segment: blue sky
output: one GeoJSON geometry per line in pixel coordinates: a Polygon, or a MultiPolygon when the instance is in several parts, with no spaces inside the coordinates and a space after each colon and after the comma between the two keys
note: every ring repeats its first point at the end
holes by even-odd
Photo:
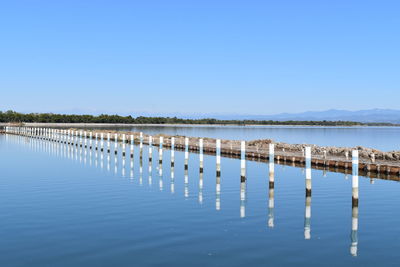
{"type": "Polygon", "coordinates": [[[216,1],[117,1],[60,1],[17,1],[2,1],[0,8],[0,110],[12,109],[23,112],[56,112],[140,114],[152,113],[169,114],[271,114],[283,112],[299,112],[308,110],[390,108],[399,109],[400,87],[400,1],[337,0],[333,1],[282,0],[278,1],[216,1]]]}

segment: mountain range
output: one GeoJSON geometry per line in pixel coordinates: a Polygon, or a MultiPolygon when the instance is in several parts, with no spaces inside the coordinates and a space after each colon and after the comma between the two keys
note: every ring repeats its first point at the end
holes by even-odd
{"type": "Polygon", "coordinates": [[[330,121],[349,121],[369,123],[383,122],[388,123],[400,123],[400,110],[384,109],[377,109],[363,110],[353,111],[330,109],[332,110],[318,111],[309,111],[301,113],[284,113],[273,115],[208,115],[208,117],[219,119],[233,119],[242,120],[246,119],[255,120],[263,120],[286,121],[290,120],[301,121],[321,121],[325,120],[330,121]]]}

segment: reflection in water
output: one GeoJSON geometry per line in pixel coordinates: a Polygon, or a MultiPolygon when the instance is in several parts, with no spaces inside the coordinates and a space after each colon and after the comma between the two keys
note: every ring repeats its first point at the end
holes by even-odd
{"type": "Polygon", "coordinates": [[[170,190],[172,194],[175,193],[174,180],[175,179],[174,176],[174,166],[171,166],[171,173],[170,175],[171,179],[170,184],[171,182],[170,186],[170,190]]]}
{"type": "Polygon", "coordinates": [[[130,178],[133,179],[134,175],[134,161],[133,157],[131,157],[130,164],[130,178]]]}
{"type": "Polygon", "coordinates": [[[201,205],[203,202],[203,173],[204,172],[200,171],[199,176],[199,191],[198,200],[201,205]]]}
{"type": "Polygon", "coordinates": [[[142,185],[143,183],[143,162],[142,157],[140,157],[139,164],[140,165],[139,168],[139,184],[142,185]]]}
{"type": "Polygon", "coordinates": [[[163,176],[162,167],[162,163],[160,163],[159,166],[159,188],[162,192],[163,188],[163,176]]]}
{"type": "Polygon", "coordinates": [[[246,195],[246,184],[245,180],[243,180],[240,185],[240,218],[244,218],[245,217],[246,195]]]}
{"type": "MultiPolygon", "coordinates": [[[[69,139],[58,136],[58,140],[67,140],[64,142],[53,142],[42,139],[33,139],[31,140],[27,137],[5,135],[6,141],[14,140],[19,144],[28,146],[35,151],[44,151],[57,157],[63,157],[77,161],[82,162],[86,164],[88,159],[91,166],[94,159],[94,166],[98,166],[98,162],[100,158],[100,168],[104,169],[104,157],[105,153],[99,151],[91,150],[91,141],[89,147],[85,148],[87,142],[72,133],[69,139]],[[85,146],[75,145],[83,142],[85,146]]],[[[350,240],[350,254],[357,257],[358,247],[358,201],[359,181],[358,170],[359,166],[358,159],[358,151],[353,151],[352,180],[352,218],[350,240]]],[[[305,151],[306,157],[305,180],[306,193],[305,200],[304,231],[304,235],[305,239],[311,239],[311,153],[311,149],[307,147],[305,151]]],[[[268,227],[274,227],[274,161],[274,157],[271,156],[269,162],[269,183],[268,206],[268,227]]],[[[241,156],[241,163],[240,200],[240,218],[245,218],[246,214],[247,188],[246,173],[246,163],[242,164],[245,157],[241,156]]],[[[216,171],[216,210],[221,210],[221,179],[220,172],[216,171]]],[[[198,186],[199,186],[198,197],[198,203],[203,204],[203,187],[204,189],[203,169],[200,167],[198,186]]],[[[162,158],[162,147],[160,143],[159,157],[160,156],[158,168],[159,172],[159,185],[160,191],[164,189],[162,158]]],[[[184,194],[185,198],[189,198],[189,184],[188,169],[185,167],[184,178],[184,194]]],[[[171,193],[175,193],[175,185],[174,168],[172,165],[170,176],[170,187],[171,193]]],[[[152,171],[151,150],[149,146],[149,174],[148,172],[149,185],[152,185],[152,171]]],[[[140,184],[142,184],[143,166],[143,159],[139,160],[139,178],[140,184]]],[[[122,155],[122,176],[125,176],[126,168],[126,158],[122,155]]],[[[132,156],[130,162],[130,177],[133,178],[134,172],[134,161],[132,156]]],[[[114,168],[116,175],[118,172],[118,156],[114,156],[114,168]]],[[[107,152],[107,170],[110,171],[110,166],[111,156],[107,152]]],[[[83,137],[87,134],[83,132],[83,137]]]]}
{"type": "Polygon", "coordinates": [[[151,160],[149,163],[148,178],[148,183],[151,187],[152,183],[152,166],[149,164],[151,164],[151,160]]]}
{"type": "Polygon", "coordinates": [[[114,158],[114,173],[117,174],[118,172],[118,159],[116,155],[114,158]]]}
{"type": "Polygon", "coordinates": [[[125,175],[126,161],[125,156],[123,156],[122,161],[122,177],[125,177],[125,175]]]}
{"type": "Polygon", "coordinates": [[[351,243],[350,252],[352,256],[357,256],[358,237],[358,206],[354,205],[354,203],[353,202],[352,209],[352,219],[351,238],[351,243]]]}
{"type": "Polygon", "coordinates": [[[216,180],[216,210],[218,210],[218,212],[221,208],[221,202],[220,197],[221,191],[220,193],[221,188],[220,183],[221,182],[220,179],[220,172],[217,171],[216,180]]]}
{"type": "Polygon", "coordinates": [[[189,170],[185,169],[184,174],[184,194],[185,198],[188,198],[189,196],[189,192],[188,181],[189,183],[188,171],[189,170]]]}

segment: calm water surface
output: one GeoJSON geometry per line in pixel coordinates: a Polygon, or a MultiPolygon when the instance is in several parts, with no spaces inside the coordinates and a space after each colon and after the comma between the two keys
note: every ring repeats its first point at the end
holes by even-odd
{"type": "Polygon", "coordinates": [[[287,166],[275,165],[275,184],[273,192],[269,187],[269,167],[266,163],[247,162],[247,180],[245,189],[240,182],[240,161],[222,157],[219,193],[216,184],[215,156],[205,156],[205,168],[201,186],[197,154],[190,154],[189,168],[185,175],[183,153],[176,152],[175,169],[170,170],[170,150],[164,150],[162,169],[158,168],[158,153],[155,147],[151,172],[148,161],[148,147],[144,146],[143,161],[139,161],[139,149],[135,146],[134,160],[108,154],[46,141],[15,136],[0,135],[0,266],[254,266],[399,266],[400,230],[400,202],[400,183],[360,177],[360,193],[358,231],[352,231],[352,226],[351,177],[343,174],[312,170],[313,188],[311,206],[311,219],[305,219],[305,170],[287,166]],[[306,239],[305,227],[310,226],[310,239],[306,239]]]}
{"type": "Polygon", "coordinates": [[[296,144],[315,144],[323,146],[329,146],[350,147],[361,146],[373,148],[386,151],[400,150],[400,127],[319,127],[281,126],[188,126],[145,126],[123,127],[104,127],[110,129],[116,129],[140,132],[141,131],[147,134],[158,134],[160,133],[172,135],[182,135],[198,137],[205,137],[240,140],[273,139],[278,142],[284,142],[296,144]]]}

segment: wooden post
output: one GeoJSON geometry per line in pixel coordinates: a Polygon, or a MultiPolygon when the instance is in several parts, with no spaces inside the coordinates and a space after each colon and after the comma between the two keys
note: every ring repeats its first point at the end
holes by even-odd
{"type": "Polygon", "coordinates": [[[359,179],[358,174],[359,158],[359,154],[358,150],[353,150],[352,155],[352,200],[353,206],[358,207],[359,191],[359,179]]]}
{"type": "Polygon", "coordinates": [[[163,157],[163,138],[161,135],[159,138],[159,163],[160,167],[162,165],[163,157]]]}
{"type": "Polygon", "coordinates": [[[134,135],[131,135],[130,138],[131,138],[130,151],[130,156],[133,160],[134,152],[134,135]]]}
{"type": "Polygon", "coordinates": [[[140,152],[140,158],[142,161],[143,153],[143,134],[141,131],[139,137],[140,138],[139,149],[140,149],[139,154],[140,152]]]}
{"type": "Polygon", "coordinates": [[[199,165],[200,173],[202,174],[203,172],[204,164],[203,147],[203,139],[199,139],[199,161],[200,161],[199,165]]]}
{"type": "Polygon", "coordinates": [[[307,147],[305,148],[306,158],[306,197],[311,197],[312,188],[312,184],[311,167],[311,147],[307,147]]]}
{"type": "Polygon", "coordinates": [[[149,140],[148,142],[149,148],[148,152],[149,156],[149,167],[152,163],[152,148],[153,150],[152,145],[152,136],[149,136],[149,140]]]}
{"type": "Polygon", "coordinates": [[[246,149],[246,145],[245,141],[241,141],[241,181],[242,183],[245,182],[246,178],[246,149]]]}
{"type": "Polygon", "coordinates": [[[171,167],[174,167],[175,151],[174,152],[175,148],[175,138],[173,137],[171,137],[171,157],[170,155],[171,159],[171,167]]]}
{"type": "Polygon", "coordinates": [[[118,148],[118,134],[114,134],[114,150],[115,156],[117,154],[118,148]]]}
{"type": "Polygon", "coordinates": [[[110,149],[111,143],[110,145],[111,134],[109,133],[107,133],[107,153],[110,153],[110,149]]]}
{"type": "Polygon", "coordinates": [[[124,134],[122,134],[122,156],[125,157],[126,155],[126,143],[125,138],[126,140],[126,135],[124,134]]]}
{"type": "Polygon", "coordinates": [[[100,134],[101,138],[100,142],[101,148],[101,152],[105,151],[104,150],[104,133],[102,133],[100,134]]]}
{"type": "Polygon", "coordinates": [[[185,140],[185,170],[189,169],[188,168],[189,151],[189,138],[186,137],[185,140]]]}
{"type": "Polygon", "coordinates": [[[221,169],[220,165],[221,163],[221,141],[222,140],[218,139],[216,141],[216,168],[217,176],[220,176],[221,169]]]}
{"type": "Polygon", "coordinates": [[[95,150],[98,150],[98,134],[96,131],[95,136],[95,150]]]}

